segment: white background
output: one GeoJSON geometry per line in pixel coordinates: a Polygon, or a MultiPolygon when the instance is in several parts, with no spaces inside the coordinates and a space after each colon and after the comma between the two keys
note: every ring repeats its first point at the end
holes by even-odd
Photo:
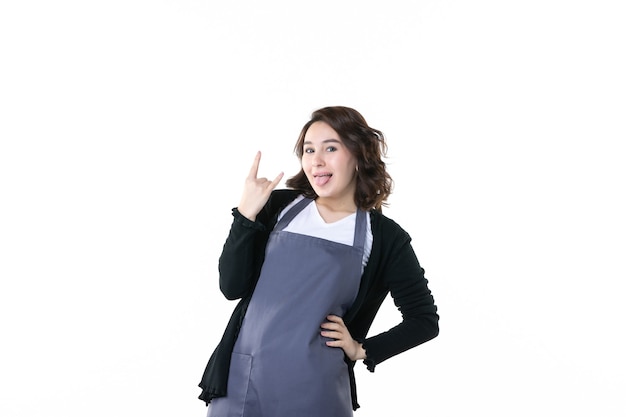
{"type": "MultiPolygon", "coordinates": [[[[625,230],[626,7],[622,1],[277,1],[117,0],[99,1],[4,1],[0,7],[0,321],[0,415],[4,417],[205,416],[197,382],[234,306],[217,291],[217,261],[254,152],[262,150],[261,175],[294,174],[299,166],[292,149],[300,129],[314,109],[331,104],[353,106],[389,138],[388,167],[397,184],[385,213],[409,231],[440,310],[440,337],[380,365],[373,375],[358,363],[359,416],[625,416],[626,374],[624,324],[625,230]]],[[[372,331],[389,328],[401,318],[392,304],[386,301],[372,331]]]]}

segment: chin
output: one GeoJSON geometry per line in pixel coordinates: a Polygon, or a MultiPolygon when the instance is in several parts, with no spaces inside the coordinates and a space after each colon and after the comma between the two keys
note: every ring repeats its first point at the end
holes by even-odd
{"type": "Polygon", "coordinates": [[[318,197],[325,198],[329,198],[333,196],[332,192],[324,190],[319,191],[315,190],[318,197]]]}
{"type": "Polygon", "coordinates": [[[319,188],[313,186],[311,187],[317,196],[323,197],[325,193],[324,190],[320,190],[319,188]]]}

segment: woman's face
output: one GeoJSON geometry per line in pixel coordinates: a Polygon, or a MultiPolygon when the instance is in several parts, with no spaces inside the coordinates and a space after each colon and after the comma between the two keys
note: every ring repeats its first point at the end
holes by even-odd
{"type": "Polygon", "coordinates": [[[357,160],[344,145],[336,131],[324,122],[319,121],[314,123],[308,128],[303,141],[302,168],[318,197],[319,202],[346,204],[353,205],[356,186],[356,174],[357,160]]]}

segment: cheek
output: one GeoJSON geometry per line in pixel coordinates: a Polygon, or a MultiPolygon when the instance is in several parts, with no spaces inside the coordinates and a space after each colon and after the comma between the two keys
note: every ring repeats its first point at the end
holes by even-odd
{"type": "Polygon", "coordinates": [[[344,163],[344,165],[349,172],[355,171],[356,169],[357,164],[356,163],[356,159],[352,158],[347,158],[344,163]]]}

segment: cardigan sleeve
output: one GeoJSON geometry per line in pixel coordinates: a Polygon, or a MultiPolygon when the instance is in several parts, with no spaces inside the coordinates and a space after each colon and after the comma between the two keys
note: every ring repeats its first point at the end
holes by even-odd
{"type": "Polygon", "coordinates": [[[410,238],[406,234],[403,239],[395,239],[396,244],[385,251],[389,259],[382,271],[384,282],[402,316],[402,322],[387,331],[367,339],[363,342],[363,346],[368,356],[364,361],[368,369],[373,372],[376,365],[391,357],[432,339],[438,335],[439,330],[437,308],[428,286],[427,280],[410,243],[410,238]]]}
{"type": "Polygon", "coordinates": [[[241,214],[236,207],[232,210],[233,220],[230,230],[222,251],[218,264],[220,289],[227,299],[232,300],[243,298],[251,292],[256,284],[264,258],[266,245],[271,231],[275,224],[278,213],[299,194],[295,190],[274,190],[262,210],[258,213],[255,221],[251,221],[241,214]]]}
{"type": "Polygon", "coordinates": [[[256,273],[256,259],[258,256],[258,235],[263,233],[266,229],[264,225],[258,221],[254,222],[245,217],[234,207],[233,212],[234,218],[220,257],[218,266],[219,272],[219,281],[220,289],[226,298],[230,300],[240,299],[253,289],[256,273]]]}

